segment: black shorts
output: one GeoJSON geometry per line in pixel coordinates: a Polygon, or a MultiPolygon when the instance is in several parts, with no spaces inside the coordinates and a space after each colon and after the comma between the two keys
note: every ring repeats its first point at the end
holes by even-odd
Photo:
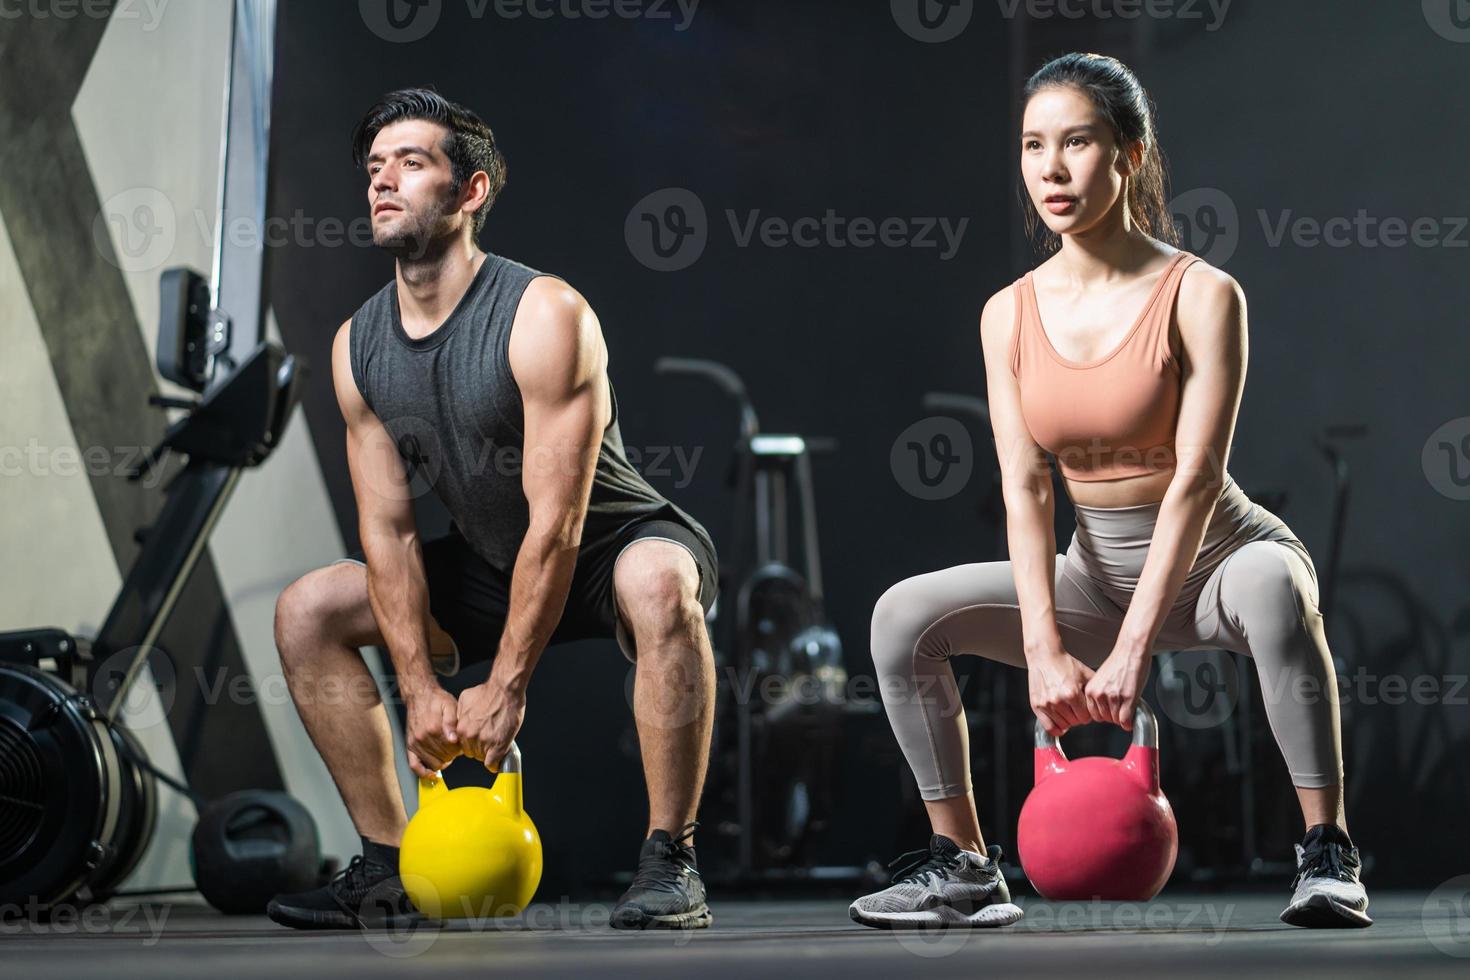
{"type": "MultiPolygon", "coordinates": [[[[511,576],[490,565],[474,551],[453,523],[447,534],[423,543],[422,547],[431,616],[456,644],[454,661],[435,665],[436,673],[452,675],[465,665],[494,658],[508,613],[511,576]]],[[[563,615],[547,645],[596,638],[614,638],[629,661],[635,661],[636,651],[631,633],[618,616],[613,584],[615,562],[626,548],[640,539],[669,540],[684,547],[693,557],[700,576],[699,600],[707,616],[714,605],[718,586],[717,556],[699,534],[683,523],[660,518],[639,521],[620,533],[611,546],[594,553],[579,554],[563,615]]],[[[360,550],[341,560],[365,564],[364,554],[360,550]]]]}

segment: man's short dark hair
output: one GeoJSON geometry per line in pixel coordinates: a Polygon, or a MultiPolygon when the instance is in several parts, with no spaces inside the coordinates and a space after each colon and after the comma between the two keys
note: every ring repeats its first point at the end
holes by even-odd
{"type": "Polygon", "coordinates": [[[492,130],[475,113],[446,99],[431,88],[407,88],[388,93],[364,115],[355,128],[352,137],[354,166],[363,167],[377,134],[388,125],[402,120],[427,120],[441,125],[450,130],[440,145],[452,165],[452,194],[458,194],[468,179],[482,169],[490,178],[489,192],[485,204],[473,215],[472,236],[477,239],[491,208],[506,181],[506,163],[496,144],[492,130]]]}

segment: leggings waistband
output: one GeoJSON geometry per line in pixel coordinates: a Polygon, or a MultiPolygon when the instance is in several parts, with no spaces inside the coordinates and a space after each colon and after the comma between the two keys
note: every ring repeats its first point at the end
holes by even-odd
{"type": "MultiPolygon", "coordinates": [[[[1154,523],[1161,509],[1163,501],[1119,507],[1101,507],[1072,503],[1079,523],[1100,527],[1109,525],[1134,526],[1154,523]]],[[[1221,504],[1234,504],[1243,500],[1248,508],[1250,499],[1227,472],[1219,493],[1216,504],[1217,515],[1222,508],[1221,504]]]]}

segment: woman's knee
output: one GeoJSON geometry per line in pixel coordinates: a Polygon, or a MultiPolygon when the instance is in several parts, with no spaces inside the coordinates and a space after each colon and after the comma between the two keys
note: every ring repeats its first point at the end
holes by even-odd
{"type": "Polygon", "coordinates": [[[1247,634],[1267,635],[1312,629],[1320,619],[1315,579],[1307,560],[1294,549],[1283,543],[1274,541],[1257,541],[1245,545],[1228,559],[1229,565],[1221,585],[1221,600],[1240,622],[1247,634]]]}
{"type": "Polygon", "coordinates": [[[875,604],[871,618],[870,647],[880,676],[897,671],[907,672],[910,668],[918,639],[930,621],[921,608],[914,579],[910,578],[899,582],[887,589],[875,604]]]}

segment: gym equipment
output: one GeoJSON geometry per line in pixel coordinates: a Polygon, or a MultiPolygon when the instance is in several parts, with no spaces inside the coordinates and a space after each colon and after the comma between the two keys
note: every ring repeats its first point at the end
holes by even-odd
{"type": "Polygon", "coordinates": [[[523,808],[522,764],[520,750],[513,742],[491,788],[467,786],[449,790],[442,777],[419,780],[419,807],[405,831],[400,844],[400,876],[407,893],[419,911],[433,919],[477,919],[518,916],[532,900],[543,870],[542,845],[533,821],[523,808]]]}
{"type": "Polygon", "coordinates": [[[0,633],[0,906],[43,910],[61,903],[103,901],[137,864],[156,823],[156,779],[193,794],[149,765],[139,744],[117,720],[128,692],[151,653],[243,469],[261,464],[277,446],[297,401],[306,366],[274,344],[262,343],[238,366],[222,353],[229,333],[229,319],[202,304],[198,273],[174,269],[163,275],[158,369],[166,377],[202,395],[199,401],[150,395],[151,406],[186,410],[130,476],[135,482],[162,465],[173,451],[187,456],[187,464],[166,483],[166,502],[153,526],[139,533],[140,551],[96,637],[78,637],[56,627],[0,633]],[[232,370],[216,378],[220,363],[232,370]]]}
{"type": "Polygon", "coordinates": [[[206,805],[200,814],[191,839],[191,860],[196,884],[202,896],[215,908],[229,914],[260,914],[275,895],[309,890],[319,884],[322,860],[317,826],[304,805],[284,792],[251,789],[234,792],[206,805]]]}
{"type": "Polygon", "coordinates": [[[1147,901],[1159,893],[1173,869],[1178,849],[1178,834],[1173,812],[1159,785],[1158,726],[1152,711],[1140,699],[1136,709],[1132,745],[1122,760],[1092,756],[1068,761],[1057,740],[1036,723],[1035,785],[1022,807],[1018,829],[1018,855],[1028,877],[1041,896],[1054,901],[1092,900],[1147,901]]]}
{"type": "Polygon", "coordinates": [[[736,879],[767,879],[809,875],[860,877],[861,869],[812,869],[806,853],[814,835],[826,827],[835,804],[836,750],[841,737],[847,679],[840,638],[826,618],[810,454],[836,448],[832,440],[761,432],[758,417],[741,378],[729,367],[709,360],[663,357],[654,364],[656,373],[693,375],[713,382],[736,402],[741,420],[727,483],[735,490],[732,550],[721,581],[736,581],[734,616],[725,619],[721,647],[733,652],[733,684],[718,704],[712,770],[717,796],[733,799],[737,822],[720,828],[736,835],[736,879]],[[793,491],[799,508],[801,569],[793,563],[788,505],[793,491]],[[754,693],[765,689],[783,692],[768,703],[754,693]],[[733,724],[736,739],[731,746],[727,733],[733,724]]]}
{"type": "Polygon", "coordinates": [[[98,897],[107,895],[134,869],[150,839],[156,824],[157,792],[151,775],[133,761],[141,752],[131,732],[107,723],[91,699],[77,694],[80,667],[73,641],[59,631],[35,631],[28,649],[35,661],[25,662],[26,643],[0,663],[0,883],[0,905],[46,908],[86,888],[98,897]]]}

